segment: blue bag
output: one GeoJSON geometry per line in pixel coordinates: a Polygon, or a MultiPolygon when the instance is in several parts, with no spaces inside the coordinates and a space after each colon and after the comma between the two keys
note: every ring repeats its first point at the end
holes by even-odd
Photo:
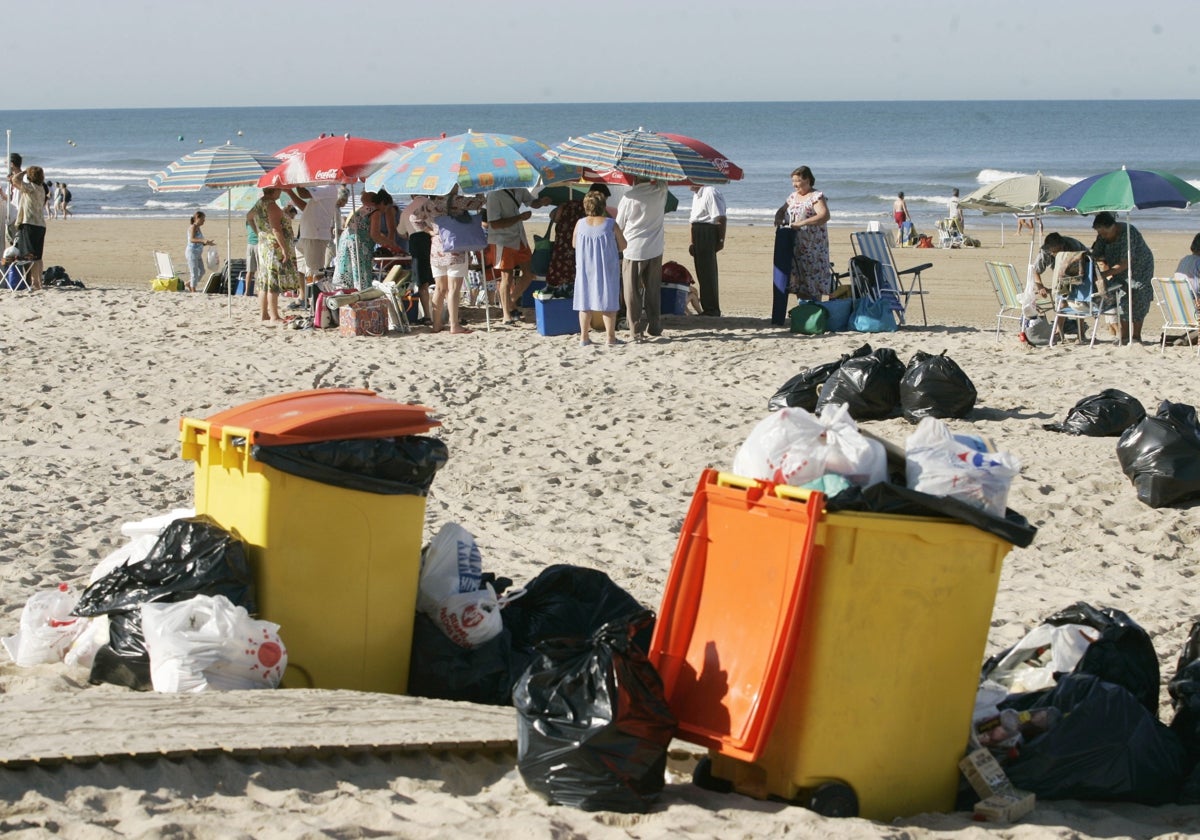
{"type": "Polygon", "coordinates": [[[880,298],[860,298],[855,302],[850,321],[850,328],[855,331],[872,333],[885,332],[892,332],[898,329],[892,309],[888,302],[880,298]]]}

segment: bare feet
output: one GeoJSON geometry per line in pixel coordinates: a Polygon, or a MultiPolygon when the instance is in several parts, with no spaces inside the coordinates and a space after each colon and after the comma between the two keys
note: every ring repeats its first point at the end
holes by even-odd
{"type": "Polygon", "coordinates": [[[469,329],[461,327],[453,327],[448,331],[452,334],[471,334],[473,331],[469,329]]]}

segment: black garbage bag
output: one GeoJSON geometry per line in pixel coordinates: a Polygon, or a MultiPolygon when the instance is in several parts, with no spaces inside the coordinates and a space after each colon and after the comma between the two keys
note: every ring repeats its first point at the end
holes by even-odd
{"type": "Polygon", "coordinates": [[[257,610],[253,581],[243,543],[206,516],[171,521],[143,560],[118,567],[85,589],[72,613],[84,617],[108,615],[110,640],[96,656],[89,680],[94,683],[106,682],[142,690],[150,690],[149,659],[141,624],[140,604],[152,602],[172,603],[187,600],[198,595],[223,595],[252,614],[257,610]]]}
{"type": "Polygon", "coordinates": [[[507,628],[490,640],[473,648],[464,648],[450,639],[434,620],[419,612],[415,618],[409,676],[408,693],[415,696],[505,706],[512,705],[512,689],[534,657],[533,652],[513,648],[511,632],[507,628]]]}
{"type": "MultiPolygon", "coordinates": [[[[1160,675],[1157,655],[1148,633],[1127,614],[1112,607],[1097,608],[1085,602],[1080,601],[1049,616],[1042,623],[1050,626],[1081,625],[1096,629],[1096,635],[1071,673],[1077,675],[1090,675],[1123,687],[1134,695],[1152,717],[1157,719],[1160,675]]],[[[982,670],[982,677],[986,679],[1013,648],[1009,648],[987,659],[982,670]]]]}
{"type": "MultiPolygon", "coordinates": [[[[539,642],[558,637],[587,638],[609,622],[626,619],[645,610],[642,605],[601,571],[563,564],[556,564],[546,568],[524,587],[524,595],[508,594],[511,599],[501,611],[504,626],[511,633],[512,644],[518,648],[533,649],[539,642]]],[[[649,651],[653,620],[639,630],[634,640],[642,651],[649,651]]]]}
{"type": "Polygon", "coordinates": [[[848,404],[850,416],[859,421],[890,417],[899,405],[900,397],[900,385],[905,369],[893,350],[886,348],[878,348],[866,356],[847,360],[831,375],[822,388],[815,410],[819,412],[826,405],[848,404]]]}
{"type": "Polygon", "coordinates": [[[1157,508],[1200,496],[1200,427],[1195,408],[1189,405],[1163,401],[1154,417],[1148,416],[1125,431],[1118,442],[1117,453],[1122,470],[1135,486],[1138,499],[1149,506],[1157,508]]]}
{"type": "Polygon", "coordinates": [[[850,354],[844,354],[837,360],[805,369],[787,381],[768,401],[768,410],[773,411],[787,407],[799,407],[811,412],[815,411],[820,388],[837,369],[848,359],[869,356],[873,349],[867,342],[850,354]]]}
{"type": "Polygon", "coordinates": [[[653,614],[646,610],[636,616],[603,625],[590,639],[556,639],[540,644],[537,658],[519,680],[512,695],[518,714],[518,769],[529,788],[552,803],[569,805],[591,811],[599,810],[646,813],[664,786],[667,748],[678,723],[666,703],[661,678],[632,638],[652,620],[653,614]]]}
{"type": "Polygon", "coordinates": [[[1184,747],[1175,733],[1154,718],[1134,695],[1124,688],[1089,674],[1075,674],[1064,677],[1057,686],[1044,692],[1014,695],[1001,703],[1001,708],[1026,709],[1052,707],[1061,710],[1062,718],[1051,729],[1017,748],[1019,753],[1005,768],[1010,780],[1018,788],[1036,793],[1039,798],[1130,801],[1153,805],[1176,801],[1186,769],[1184,747]]]}
{"type": "Polygon", "coordinates": [[[1168,683],[1168,691],[1175,714],[1170,725],[1185,745],[1191,762],[1200,762],[1200,620],[1191,627],[1188,639],[1179,657],[1175,676],[1168,683]]]}
{"type": "Polygon", "coordinates": [[[947,418],[963,418],[968,416],[976,404],[977,391],[973,383],[960,366],[943,352],[936,356],[920,351],[911,358],[900,383],[900,402],[904,418],[914,424],[924,417],[947,418]]]}
{"type": "Polygon", "coordinates": [[[852,511],[946,518],[968,524],[1006,540],[1017,547],[1028,547],[1038,531],[1026,518],[1008,508],[1002,518],[955,498],[936,496],[888,482],[880,482],[865,488],[852,486],[826,500],[826,510],[831,513],[841,511],[852,511]]]}
{"type": "Polygon", "coordinates": [[[1097,394],[1082,398],[1070,409],[1062,422],[1044,424],[1043,428],[1047,430],[1085,436],[1104,437],[1120,436],[1126,429],[1142,420],[1146,415],[1143,405],[1134,397],[1117,389],[1106,389],[1097,394]]]}
{"type": "Polygon", "coordinates": [[[256,445],[252,447],[252,457],[287,473],[342,488],[389,495],[426,495],[436,473],[448,460],[447,446],[437,438],[413,435],[390,438],[335,440],[275,446],[256,445]]]}

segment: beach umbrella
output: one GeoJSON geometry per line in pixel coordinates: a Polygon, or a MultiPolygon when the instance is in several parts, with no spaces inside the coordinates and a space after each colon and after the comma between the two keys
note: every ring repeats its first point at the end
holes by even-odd
{"type": "Polygon", "coordinates": [[[262,190],[257,185],[232,187],[204,205],[205,209],[220,211],[225,210],[231,212],[248,212],[262,196],[262,190]]]}
{"type": "Polygon", "coordinates": [[[563,164],[584,167],[594,170],[602,175],[611,171],[627,176],[667,182],[678,185],[705,184],[721,184],[729,181],[730,177],[719,170],[715,164],[693,148],[659,133],[637,130],[611,130],[596,132],[570,139],[547,152],[548,159],[563,164]]]}
{"type": "Polygon", "coordinates": [[[680,143],[692,149],[708,161],[730,181],[742,180],[745,172],[738,166],[712,147],[697,139],[682,135],[662,132],[661,136],[680,143]]]}
{"type": "Polygon", "coordinates": [[[1006,213],[1033,214],[1035,218],[1035,235],[1031,237],[1030,250],[1027,267],[1026,294],[1032,295],[1034,260],[1041,229],[1041,216],[1047,211],[1048,205],[1071,185],[1066,181],[1046,176],[1039,171],[1032,175],[1024,175],[1001,179],[982,186],[965,197],[959,204],[959,208],[979,210],[986,214],[1006,213]]]}
{"type": "Polygon", "coordinates": [[[536,141],[511,135],[469,132],[431,140],[399,154],[366,179],[365,190],[376,191],[382,188],[393,194],[447,195],[456,184],[462,194],[473,194],[511,188],[532,188],[541,182],[548,183],[578,177],[578,170],[550,162],[544,157],[547,147],[536,141]]]}
{"type": "MultiPolygon", "coordinates": [[[[1200,191],[1185,181],[1172,174],[1153,170],[1131,170],[1124,167],[1118,170],[1085,178],[1059,195],[1049,206],[1074,211],[1082,215],[1103,212],[1125,212],[1127,227],[1133,210],[1167,207],[1184,208],[1200,202],[1200,191]]],[[[1126,318],[1130,321],[1129,341],[1132,345],[1132,299],[1133,275],[1131,237],[1127,233],[1127,287],[1126,318]]]]}
{"type": "Polygon", "coordinates": [[[398,143],[355,137],[348,135],[328,135],[284,147],[274,154],[284,162],[260,177],[257,183],[261,187],[312,186],[322,184],[351,184],[363,179],[386,161],[390,153],[401,147],[398,143]]]}
{"type": "MultiPolygon", "coordinates": [[[[207,188],[222,189],[255,184],[262,175],[280,163],[278,158],[258,152],[227,144],[222,146],[209,147],[184,155],[148,180],[150,188],[156,192],[192,192],[207,188]]],[[[232,248],[232,193],[227,198],[227,243],[226,260],[228,265],[232,248]]],[[[228,311],[232,315],[232,277],[226,277],[228,311]]]]}
{"type": "MultiPolygon", "coordinates": [[[[548,197],[553,205],[560,205],[577,198],[582,198],[590,190],[597,181],[575,181],[567,183],[561,183],[544,187],[538,192],[538,197],[548,197]]],[[[665,202],[665,212],[673,212],[679,208],[679,198],[673,193],[668,190],[665,202]]],[[[615,197],[619,197],[626,186],[618,182],[602,182],[607,183],[613,183],[617,188],[613,193],[615,197]]]]}

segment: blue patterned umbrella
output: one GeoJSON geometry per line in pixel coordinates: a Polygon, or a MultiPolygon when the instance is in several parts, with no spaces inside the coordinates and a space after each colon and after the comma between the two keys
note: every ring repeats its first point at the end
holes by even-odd
{"type": "Polygon", "coordinates": [[[549,163],[544,155],[548,148],[540,142],[505,134],[470,132],[427,142],[401,153],[367,178],[363,189],[370,192],[382,188],[393,194],[446,195],[457,185],[461,193],[472,194],[510,188],[530,188],[536,185],[578,176],[578,169],[549,163]]]}
{"type": "Polygon", "coordinates": [[[197,191],[206,188],[223,188],[256,183],[262,175],[283,162],[276,157],[230,145],[224,145],[199,150],[188,154],[168,165],[166,169],[153,176],[148,182],[154,192],[186,191],[197,191]]]}
{"type": "Polygon", "coordinates": [[[550,150],[547,157],[552,161],[568,165],[589,168],[600,172],[615,171],[626,175],[678,184],[721,184],[729,182],[729,177],[697,151],[671,137],[640,129],[619,131],[611,130],[596,132],[568,140],[550,150]]]}

